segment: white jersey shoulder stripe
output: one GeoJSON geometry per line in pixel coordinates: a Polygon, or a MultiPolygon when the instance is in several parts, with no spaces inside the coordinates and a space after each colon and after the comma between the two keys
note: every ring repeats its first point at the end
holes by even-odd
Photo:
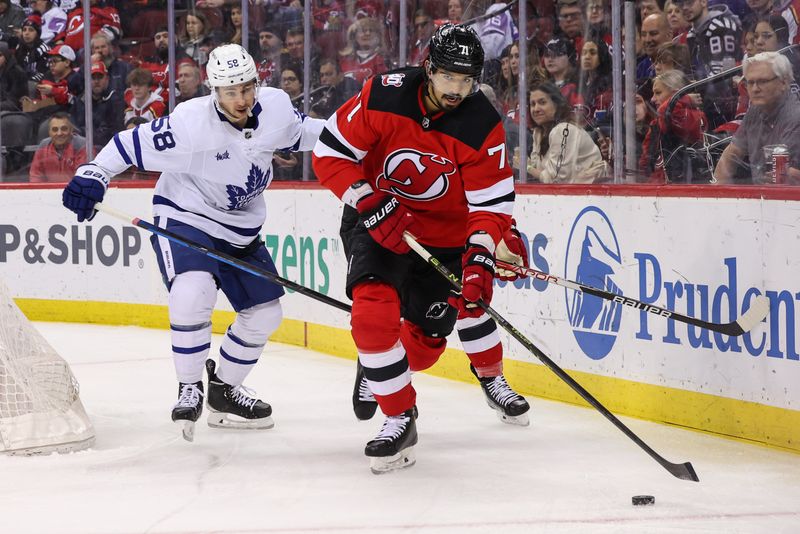
{"type": "Polygon", "coordinates": [[[493,200],[500,200],[514,193],[514,185],[513,176],[510,176],[486,188],[475,190],[465,190],[466,199],[470,205],[480,205],[491,204],[493,200]]]}

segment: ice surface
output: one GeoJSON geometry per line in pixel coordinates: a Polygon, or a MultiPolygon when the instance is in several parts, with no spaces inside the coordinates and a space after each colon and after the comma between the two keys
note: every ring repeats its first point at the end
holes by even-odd
{"type": "Polygon", "coordinates": [[[701,483],[676,480],[595,411],[532,398],[531,427],[503,425],[485,404],[479,387],[418,374],[414,376],[420,412],[416,466],[380,477],[371,474],[362,447],[379,429],[382,419],[358,423],[349,406],[355,363],[291,346],[270,344],[246,383],[274,408],[275,429],[263,431],[213,430],[199,423],[194,443],[186,443],[168,416],[177,394],[167,331],[140,328],[38,323],[37,327],[69,363],[81,385],[81,396],[98,434],[95,448],[84,452],[44,457],[0,457],[0,531],[4,534],[47,533],[106,534],[151,533],[408,532],[437,533],[581,533],[656,532],[795,533],[800,531],[800,455],[633,419],[623,420],[662,455],[673,462],[692,461],[701,483]],[[633,507],[631,495],[654,494],[656,506],[633,507]]]}

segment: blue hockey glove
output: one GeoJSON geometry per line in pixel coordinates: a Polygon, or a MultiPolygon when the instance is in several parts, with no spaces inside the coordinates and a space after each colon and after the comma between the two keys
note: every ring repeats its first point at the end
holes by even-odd
{"type": "Polygon", "coordinates": [[[62,202],[65,207],[77,214],[78,222],[89,221],[93,218],[96,212],[94,207],[97,202],[102,202],[107,187],[108,179],[103,176],[103,174],[95,170],[90,166],[82,166],[77,170],[75,175],[65,188],[62,195],[62,202]]]}

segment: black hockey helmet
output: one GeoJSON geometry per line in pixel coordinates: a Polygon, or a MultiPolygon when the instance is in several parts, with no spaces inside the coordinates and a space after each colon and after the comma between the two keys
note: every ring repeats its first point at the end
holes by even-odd
{"type": "Polygon", "coordinates": [[[477,33],[471,27],[446,23],[436,30],[430,41],[429,50],[429,58],[431,67],[468,75],[478,77],[482,72],[484,60],[484,51],[477,33]]]}

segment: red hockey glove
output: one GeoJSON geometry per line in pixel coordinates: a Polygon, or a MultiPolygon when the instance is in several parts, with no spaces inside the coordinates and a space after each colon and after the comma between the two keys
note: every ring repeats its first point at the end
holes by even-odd
{"type": "MultiPolygon", "coordinates": [[[[403,238],[403,234],[406,230],[414,236],[416,232],[415,219],[410,211],[398,201],[396,197],[380,192],[368,192],[358,200],[355,206],[372,238],[383,247],[397,254],[404,254],[409,252],[410,248],[403,238]]],[[[354,184],[353,188],[364,191],[364,187],[369,188],[368,184],[364,183],[354,184]]]]}
{"type": "Polygon", "coordinates": [[[491,238],[483,232],[471,235],[468,241],[467,248],[462,257],[462,291],[460,296],[451,297],[448,302],[459,310],[459,317],[479,317],[484,311],[474,303],[480,299],[489,306],[493,293],[493,281],[495,269],[495,260],[489,249],[479,243],[491,238]]]}
{"type": "MultiPolygon", "coordinates": [[[[516,221],[512,219],[510,228],[504,232],[501,242],[498,245],[496,251],[496,259],[526,268],[529,267],[528,253],[525,241],[516,227],[516,221]]],[[[520,278],[527,278],[526,274],[519,274],[511,270],[505,269],[498,265],[495,273],[495,277],[505,281],[514,281],[520,278]]]]}

